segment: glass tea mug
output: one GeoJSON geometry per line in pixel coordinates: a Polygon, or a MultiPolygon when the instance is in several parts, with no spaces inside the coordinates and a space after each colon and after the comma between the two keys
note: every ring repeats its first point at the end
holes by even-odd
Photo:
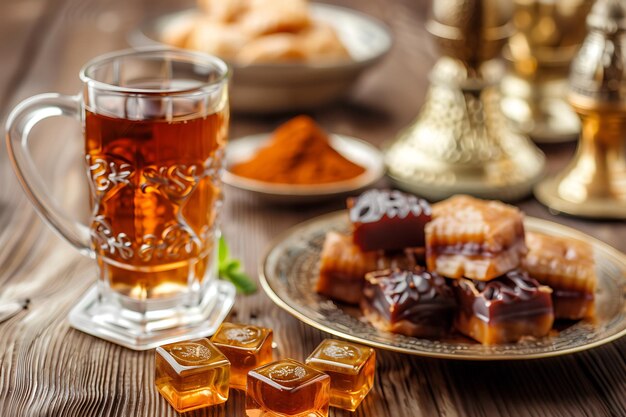
{"type": "Polygon", "coordinates": [[[203,54],[171,49],[147,49],[112,53],[96,58],[85,65],[80,73],[84,91],[76,96],[44,94],[27,99],[14,109],[7,122],[7,144],[14,168],[25,191],[43,219],[83,254],[96,258],[98,282],[73,309],[69,315],[70,324],[77,329],[133,349],[141,350],[187,338],[205,336],[214,332],[233,305],[235,294],[232,284],[217,279],[216,251],[219,234],[218,217],[222,201],[221,171],[228,130],[228,67],[222,60],[203,54]],[[71,116],[81,121],[84,134],[84,167],[90,187],[90,222],[85,225],[68,218],[49,195],[29,153],[28,140],[30,129],[39,121],[52,116],[71,116]]]}

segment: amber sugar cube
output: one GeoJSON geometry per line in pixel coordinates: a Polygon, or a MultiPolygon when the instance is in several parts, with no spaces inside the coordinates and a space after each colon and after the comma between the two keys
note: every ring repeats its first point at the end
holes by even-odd
{"type": "Polygon", "coordinates": [[[230,386],[237,389],[246,389],[247,375],[249,371],[272,361],[272,330],[265,328],[242,324],[224,323],[210,340],[228,359],[231,363],[230,386]]]}
{"type": "Polygon", "coordinates": [[[290,359],[284,359],[264,365],[249,372],[248,376],[246,410],[248,417],[282,416],[305,417],[327,417],[330,397],[330,377],[326,374],[297,361],[290,359]]]}
{"type": "Polygon", "coordinates": [[[181,342],[161,346],[156,349],[156,363],[155,382],[159,391],[179,413],[222,403],[228,400],[230,371],[230,364],[227,358],[206,338],[181,342]]]}
{"type": "Polygon", "coordinates": [[[373,385],[375,370],[375,351],[371,348],[356,344],[337,340],[325,339],[307,359],[306,364],[329,375],[331,379],[330,398],[330,405],[354,412],[361,402],[369,392],[373,385]]]}

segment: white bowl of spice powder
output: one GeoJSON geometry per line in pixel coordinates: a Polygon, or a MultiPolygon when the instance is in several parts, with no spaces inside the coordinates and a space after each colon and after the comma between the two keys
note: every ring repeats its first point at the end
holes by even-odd
{"type": "Polygon", "coordinates": [[[278,127],[273,133],[253,135],[231,141],[227,146],[224,182],[229,185],[252,193],[261,199],[270,203],[289,204],[313,203],[356,193],[377,182],[384,175],[384,167],[382,155],[376,147],[362,140],[343,135],[327,134],[308,116],[299,116],[278,127]]]}

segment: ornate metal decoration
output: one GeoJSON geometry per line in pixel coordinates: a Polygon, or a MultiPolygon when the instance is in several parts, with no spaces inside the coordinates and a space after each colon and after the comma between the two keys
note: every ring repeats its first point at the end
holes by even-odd
{"type": "Polygon", "coordinates": [[[570,75],[569,101],[582,121],[582,133],[575,157],[566,169],[555,177],[546,180],[537,186],[535,193],[540,201],[556,211],[583,217],[626,219],[626,2],[618,0],[597,0],[587,20],[589,32],[578,55],[573,63],[570,75]]]}
{"type": "Polygon", "coordinates": [[[502,66],[496,59],[512,31],[510,20],[513,5],[506,1],[470,0],[433,1],[433,17],[428,23],[428,30],[436,37],[443,55],[431,72],[431,86],[424,105],[414,124],[408,127],[387,149],[385,158],[390,177],[400,187],[434,200],[445,198],[456,193],[467,193],[481,197],[514,200],[527,195],[541,174],[544,163],[544,156],[526,137],[513,132],[502,112],[498,85],[502,72],[502,66]]]}
{"type": "Polygon", "coordinates": [[[592,0],[562,0],[556,1],[534,0],[514,0],[515,12],[512,20],[516,30],[509,40],[504,56],[509,60],[510,68],[501,85],[503,111],[517,129],[531,136],[536,142],[551,143],[575,140],[580,131],[580,122],[570,105],[566,102],[567,88],[567,78],[569,67],[583,40],[586,33],[584,20],[592,5],[592,0]]]}

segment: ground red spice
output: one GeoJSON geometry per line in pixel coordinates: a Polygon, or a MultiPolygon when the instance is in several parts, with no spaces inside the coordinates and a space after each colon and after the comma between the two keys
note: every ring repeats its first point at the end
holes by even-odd
{"type": "Polygon", "coordinates": [[[298,116],[285,123],[276,129],[268,145],[258,151],[256,155],[249,160],[231,167],[231,172],[240,176],[256,180],[274,183],[293,184],[317,184],[328,183],[351,179],[363,173],[366,169],[345,158],[330,145],[328,135],[308,116],[298,116]]]}

